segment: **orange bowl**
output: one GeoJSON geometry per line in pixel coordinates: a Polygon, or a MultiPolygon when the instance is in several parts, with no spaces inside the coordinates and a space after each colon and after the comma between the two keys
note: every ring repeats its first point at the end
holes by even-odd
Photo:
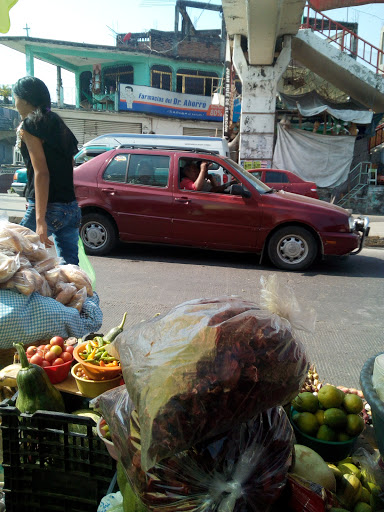
{"type": "Polygon", "coordinates": [[[84,351],[85,348],[88,343],[88,341],[80,344],[76,346],[73,352],[73,356],[76,361],[80,363],[84,371],[90,379],[95,380],[109,380],[114,378],[120,375],[122,371],[120,366],[116,367],[101,367],[92,363],[88,363],[81,358],[79,354],[84,351]]]}

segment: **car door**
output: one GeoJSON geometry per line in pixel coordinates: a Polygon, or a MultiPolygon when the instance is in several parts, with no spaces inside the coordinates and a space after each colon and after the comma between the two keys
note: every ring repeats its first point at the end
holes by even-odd
{"type": "MultiPolygon", "coordinates": [[[[253,191],[251,197],[247,198],[226,193],[203,192],[180,189],[178,182],[175,186],[173,218],[172,237],[176,243],[184,245],[192,245],[202,247],[235,250],[250,250],[255,247],[258,233],[261,222],[261,211],[258,206],[258,193],[253,191]]],[[[236,174],[232,174],[235,178],[239,178],[236,174]]],[[[230,170],[226,170],[231,175],[230,170]]]]}
{"type": "Polygon", "coordinates": [[[103,171],[98,184],[99,190],[108,209],[113,215],[116,221],[121,240],[165,241],[169,238],[171,229],[172,195],[169,185],[170,156],[152,154],[117,152],[103,171]],[[138,173],[140,168],[145,163],[151,165],[154,169],[150,180],[143,184],[138,173]],[[156,179],[157,174],[161,175],[161,179],[156,179]]]}

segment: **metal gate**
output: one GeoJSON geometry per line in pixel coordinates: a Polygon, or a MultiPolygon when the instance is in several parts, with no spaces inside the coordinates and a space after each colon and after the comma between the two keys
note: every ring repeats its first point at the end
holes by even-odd
{"type": "Polygon", "coordinates": [[[98,136],[108,133],[129,133],[142,134],[142,127],[141,123],[127,123],[119,121],[104,121],[98,120],[65,118],[65,116],[61,115],[62,119],[74,134],[77,139],[80,146],[98,136]]]}

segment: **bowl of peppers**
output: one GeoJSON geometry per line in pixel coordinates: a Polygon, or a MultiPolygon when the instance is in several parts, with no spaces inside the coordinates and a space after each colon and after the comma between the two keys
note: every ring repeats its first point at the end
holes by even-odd
{"type": "Polygon", "coordinates": [[[109,380],[119,376],[122,372],[119,360],[109,354],[106,349],[109,344],[122,332],[126,317],[126,312],[120,325],[110,330],[105,336],[96,334],[90,339],[88,339],[78,344],[73,351],[73,357],[81,366],[87,376],[93,380],[109,380]]]}

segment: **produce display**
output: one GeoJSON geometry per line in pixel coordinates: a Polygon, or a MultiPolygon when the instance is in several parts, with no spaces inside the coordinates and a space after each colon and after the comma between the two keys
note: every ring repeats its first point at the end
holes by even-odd
{"type": "Polygon", "coordinates": [[[50,257],[48,252],[40,241],[39,236],[28,228],[10,222],[0,221],[0,289],[13,290],[24,295],[31,295],[34,291],[46,297],[51,297],[69,307],[73,307],[80,311],[87,297],[93,295],[92,286],[89,278],[85,272],[76,265],[60,265],[61,261],[57,258],[50,257]]]}
{"type": "Polygon", "coordinates": [[[28,360],[23,345],[17,342],[15,346],[18,352],[20,358],[21,366],[17,376],[18,396],[16,402],[16,406],[21,413],[27,413],[32,414],[39,409],[41,410],[65,412],[64,402],[61,394],[51,383],[43,368],[35,364],[31,364],[28,360]]]}
{"type": "Polygon", "coordinates": [[[50,341],[49,344],[36,346],[33,345],[28,347],[26,351],[27,358],[30,363],[43,367],[43,368],[51,366],[58,366],[73,360],[73,354],[74,346],[71,344],[66,344],[63,338],[55,335],[50,341]]]}
{"type": "Polygon", "coordinates": [[[252,419],[236,426],[228,432],[208,441],[203,442],[170,458],[164,459],[145,473],[141,465],[141,429],[137,413],[124,385],[98,397],[97,402],[109,426],[113,441],[135,492],[142,502],[152,512],[170,512],[176,510],[198,511],[203,509],[240,511],[247,510],[266,512],[278,498],[284,488],[287,473],[292,461],[293,434],[287,416],[280,406],[258,414],[252,419]]]}
{"type": "Polygon", "coordinates": [[[277,315],[261,309],[256,304],[233,297],[225,297],[221,299],[191,301],[176,307],[166,315],[138,325],[120,334],[106,350],[120,359],[124,378],[128,391],[137,408],[140,422],[144,433],[142,440],[142,466],[146,470],[162,459],[231,429],[236,425],[255,417],[258,413],[287,402],[296,395],[304,380],[308,365],[303,345],[293,336],[290,323],[277,315]]]}
{"type": "Polygon", "coordinates": [[[357,436],[363,431],[365,424],[364,420],[361,414],[363,410],[363,400],[358,395],[346,393],[334,386],[330,385],[326,385],[321,387],[317,394],[306,392],[300,393],[292,402],[292,407],[297,412],[292,415],[293,420],[300,431],[308,435],[321,440],[334,442],[338,441],[341,442],[349,440],[357,436]]]}

